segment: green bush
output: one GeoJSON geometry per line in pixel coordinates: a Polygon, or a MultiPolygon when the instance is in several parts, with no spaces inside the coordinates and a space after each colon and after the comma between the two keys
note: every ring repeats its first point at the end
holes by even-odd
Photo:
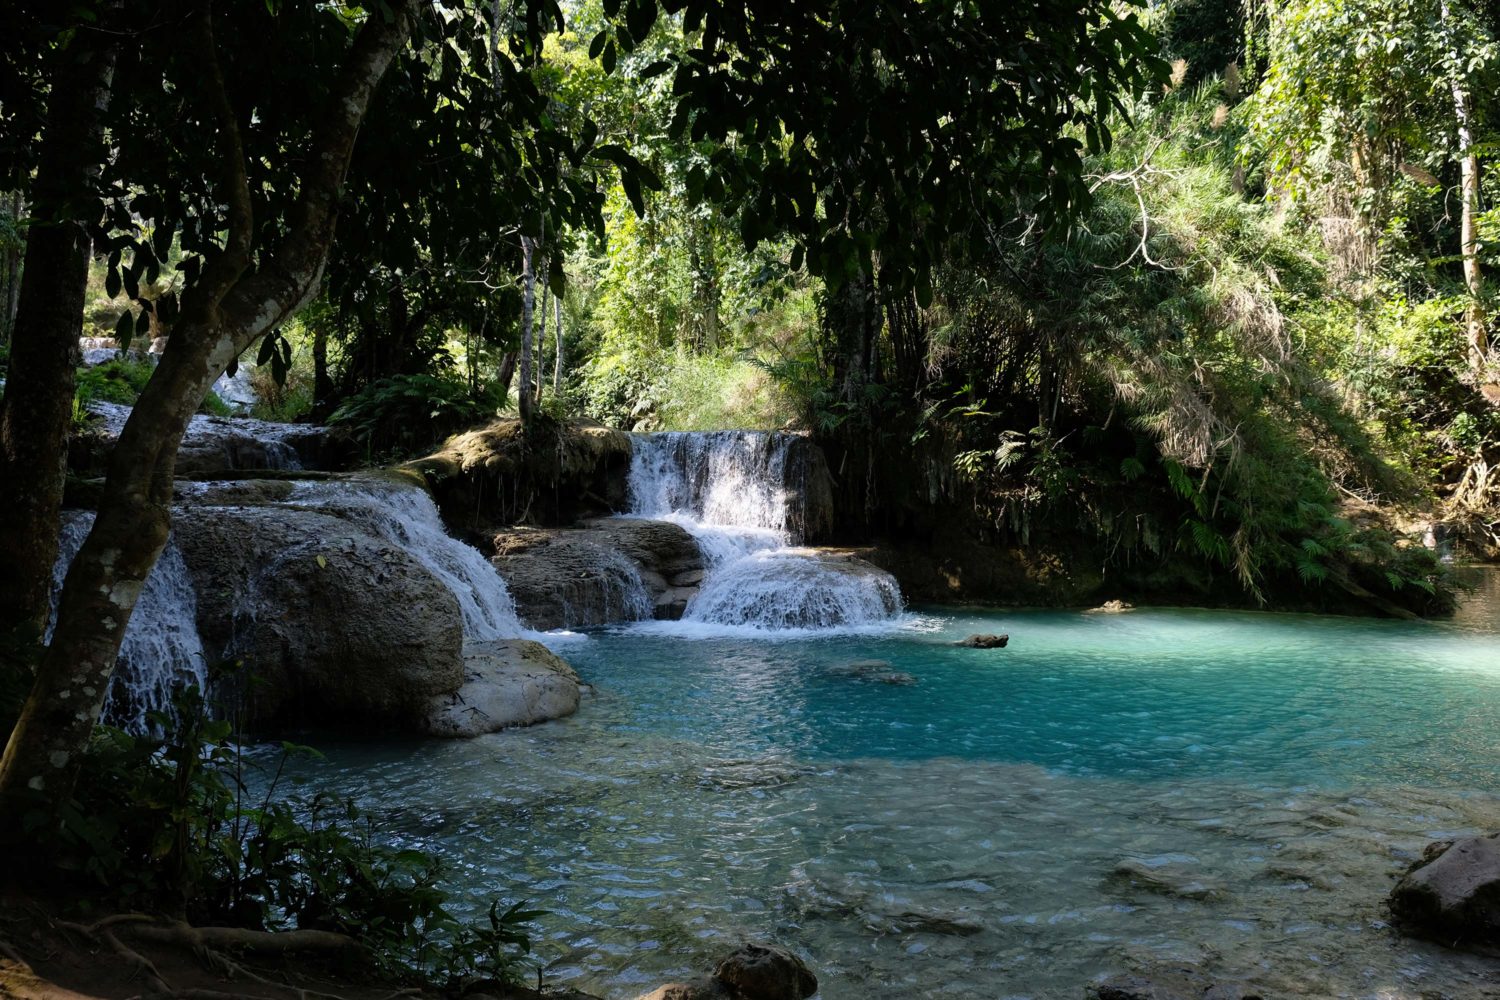
{"type": "Polygon", "coordinates": [[[86,408],[88,403],[98,401],[132,405],[144,389],[154,370],[154,365],[147,361],[127,356],[122,356],[99,365],[79,368],[76,374],[75,398],[86,408]]]}
{"type": "Polygon", "coordinates": [[[503,910],[496,902],[482,923],[464,922],[452,912],[440,861],[423,851],[387,848],[376,839],[374,820],[351,802],[326,796],[278,795],[287,757],[316,751],[284,742],[280,758],[266,766],[234,739],[229,723],[210,719],[195,688],[179,697],[174,713],[152,716],[158,736],[139,736],[100,726],[88,750],[76,792],[54,821],[39,811],[27,816],[27,827],[40,850],[53,885],[113,909],[168,913],[192,922],[267,930],[318,929],[348,934],[359,943],[363,967],[406,982],[451,986],[476,979],[519,980],[530,945],[526,924],[541,914],[518,904],[503,910]]]}
{"type": "Polygon", "coordinates": [[[429,449],[450,435],[494,417],[502,406],[494,387],[475,393],[466,380],[455,376],[421,375],[400,375],[378,380],[347,399],[329,416],[328,424],[347,426],[362,440],[371,455],[411,455],[429,449]]]}

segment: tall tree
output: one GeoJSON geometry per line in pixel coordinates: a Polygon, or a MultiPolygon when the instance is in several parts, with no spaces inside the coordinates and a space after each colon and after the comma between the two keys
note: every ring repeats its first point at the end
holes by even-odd
{"type": "Polygon", "coordinates": [[[48,49],[45,59],[51,84],[31,198],[34,220],[27,230],[24,266],[11,345],[11,371],[0,407],[0,524],[0,629],[39,638],[47,619],[66,466],[66,441],[71,419],[75,360],[81,327],[92,233],[104,214],[98,188],[104,157],[104,131],[120,38],[116,24],[119,2],[92,8],[80,7],[75,15],[89,15],[85,22],[59,24],[54,35],[37,39],[48,49]]]}
{"type": "MultiPolygon", "coordinates": [[[[205,213],[184,226],[184,244],[198,252],[165,353],[124,427],[109,460],[107,479],[94,525],[68,571],[59,603],[55,631],[0,763],[0,813],[15,822],[15,797],[29,792],[54,802],[70,793],[84,745],[101,710],[125,629],[147,576],[165,544],[169,528],[173,470],[177,449],[189,420],[216,379],[238,355],[294,313],[315,292],[333,239],[342,182],[366,111],[380,79],[406,41],[418,12],[418,0],[402,0],[372,13],[355,27],[335,71],[322,84],[311,126],[312,144],[295,175],[295,196],[277,218],[258,220],[245,134],[251,108],[234,105],[228,76],[212,3],[197,4],[182,12],[192,36],[172,40],[192,53],[197,118],[217,170],[205,170],[206,197],[193,211],[205,213]]],[[[135,78],[137,111],[154,110],[159,94],[135,78]]],[[[136,243],[133,268],[155,249],[136,243]]],[[[256,124],[268,133],[290,122],[261,119],[256,124]]],[[[12,379],[22,381],[31,374],[13,361],[12,379]]],[[[80,153],[77,162],[92,169],[100,160],[80,153]]],[[[146,194],[164,200],[170,193],[157,187],[146,194]]],[[[128,169],[132,159],[124,154],[116,164],[128,169]]],[[[159,215],[176,221],[169,207],[159,215]]]]}

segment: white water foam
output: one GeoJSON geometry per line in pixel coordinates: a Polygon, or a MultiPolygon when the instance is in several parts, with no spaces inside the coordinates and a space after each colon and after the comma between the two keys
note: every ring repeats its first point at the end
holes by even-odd
{"type": "Polygon", "coordinates": [[[686,609],[679,629],[687,635],[703,631],[691,626],[710,626],[737,631],[792,632],[887,626],[900,620],[901,600],[898,586],[890,574],[857,560],[796,548],[795,526],[806,521],[792,506],[802,490],[790,488],[802,471],[793,465],[794,434],[722,430],[718,432],[675,432],[635,435],[628,483],[632,516],[671,521],[692,534],[704,557],[706,579],[686,609]]]}
{"type": "Polygon", "coordinates": [[[287,502],[294,505],[328,508],[360,524],[372,533],[404,549],[455,594],[463,616],[465,637],[480,640],[538,636],[521,625],[504,579],[479,550],[447,534],[432,498],[421,487],[382,478],[296,481],[287,502]]]}
{"type": "MultiPolygon", "coordinates": [[[[196,591],[181,553],[169,537],[166,547],[150,573],[126,629],[106,702],[104,721],[136,733],[149,731],[148,713],[173,714],[173,694],[193,683],[204,693],[208,683],[206,659],[196,625],[196,591]]],[[[54,568],[53,615],[45,636],[49,642],[55,621],[55,607],[68,568],[93,525],[93,513],[70,511],[63,513],[57,561],[54,568]]]]}

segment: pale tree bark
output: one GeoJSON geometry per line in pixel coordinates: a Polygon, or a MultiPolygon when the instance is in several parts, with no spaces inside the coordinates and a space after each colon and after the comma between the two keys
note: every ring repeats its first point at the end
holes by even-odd
{"type": "Polygon", "coordinates": [[[536,243],[531,237],[522,235],[521,239],[522,253],[523,306],[519,370],[519,383],[518,408],[523,424],[530,424],[533,412],[533,314],[535,298],[535,274],[534,270],[536,243]]]}
{"type": "MultiPolygon", "coordinates": [[[[1462,55],[1456,44],[1451,44],[1449,56],[1453,67],[1449,82],[1454,109],[1459,151],[1461,178],[1460,185],[1461,203],[1460,238],[1463,272],[1469,298],[1465,321],[1467,350],[1470,367],[1476,371],[1484,371],[1488,361],[1488,342],[1483,297],[1483,278],[1478,255],[1477,217],[1480,210],[1480,170],[1473,138],[1469,94],[1460,68],[1462,55]]],[[[1440,16],[1451,35],[1453,22],[1448,2],[1440,3],[1440,16]]]]}
{"type": "Polygon", "coordinates": [[[102,216],[102,205],[95,189],[104,160],[104,119],[109,101],[119,36],[111,31],[79,31],[67,48],[59,50],[32,196],[35,221],[28,230],[10,356],[10,373],[0,407],[0,566],[0,631],[15,634],[22,644],[39,641],[48,616],[74,393],[74,375],[85,297],[91,240],[89,230],[102,216]]]}
{"type": "Polygon", "coordinates": [[[553,373],[553,394],[555,398],[560,394],[561,374],[564,362],[564,335],[562,309],[562,295],[554,295],[555,337],[555,351],[553,373]]]}
{"type": "Polygon", "coordinates": [[[193,40],[205,58],[204,88],[218,118],[217,149],[225,162],[224,202],[230,209],[224,248],[207,256],[200,277],[184,294],[181,313],[162,359],[126,423],[113,450],[96,521],[67,574],[59,604],[56,629],[0,765],[0,824],[17,821],[22,811],[9,803],[30,796],[55,806],[71,793],[82,750],[102,709],[122,637],[144,583],[167,540],[175,456],[190,417],[231,360],[298,310],[316,291],[334,235],[338,197],[365,112],[378,83],[405,42],[417,10],[417,0],[399,0],[392,18],[371,17],[360,29],[318,121],[286,235],[273,252],[256,248],[245,157],[237,120],[224,88],[208,14],[201,15],[202,38],[193,40]]]}

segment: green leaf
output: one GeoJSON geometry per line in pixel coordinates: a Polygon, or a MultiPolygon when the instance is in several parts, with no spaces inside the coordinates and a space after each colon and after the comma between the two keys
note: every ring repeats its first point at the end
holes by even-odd
{"type": "Polygon", "coordinates": [[[115,327],[114,336],[120,348],[127,348],[133,337],[135,326],[135,319],[131,311],[127,308],[119,317],[115,327]]]}

